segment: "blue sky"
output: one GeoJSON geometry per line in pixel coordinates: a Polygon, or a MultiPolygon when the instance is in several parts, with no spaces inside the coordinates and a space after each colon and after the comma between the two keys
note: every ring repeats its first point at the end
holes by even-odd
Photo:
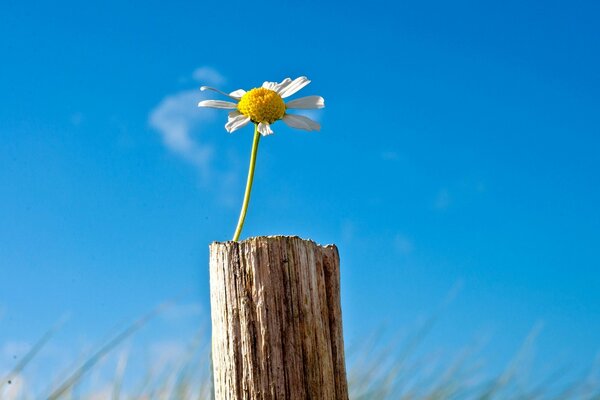
{"type": "Polygon", "coordinates": [[[0,5],[0,164],[0,368],[7,368],[17,348],[25,348],[63,315],[70,315],[55,344],[71,348],[97,342],[117,324],[137,317],[164,300],[178,299],[179,317],[148,328],[147,340],[178,340],[208,321],[208,243],[230,238],[239,212],[252,136],[250,126],[231,135],[225,132],[226,113],[194,106],[206,96],[197,89],[205,83],[230,91],[306,74],[313,82],[297,95],[323,95],[327,108],[312,114],[323,125],[320,133],[295,131],[280,122],[274,125],[275,134],[261,141],[252,201],[243,235],[292,234],[339,246],[342,259],[343,310],[347,343],[355,343],[384,325],[389,332],[408,331],[455,293],[426,345],[431,349],[457,350],[481,336],[490,336],[486,357],[493,368],[507,361],[537,322],[544,324],[537,342],[540,363],[589,364],[600,349],[600,191],[599,186],[600,110],[600,3],[591,1],[407,2],[184,2],[20,2],[9,0],[0,5]]]}

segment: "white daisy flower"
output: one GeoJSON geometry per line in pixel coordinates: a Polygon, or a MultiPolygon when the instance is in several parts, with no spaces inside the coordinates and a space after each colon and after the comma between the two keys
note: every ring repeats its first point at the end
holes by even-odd
{"type": "Polygon", "coordinates": [[[285,103],[284,99],[294,94],[309,84],[310,80],[303,76],[293,80],[286,78],[281,83],[269,82],[264,82],[262,87],[253,89],[247,92],[241,88],[228,94],[214,88],[203,86],[200,90],[211,90],[222,94],[236,101],[205,100],[200,102],[197,106],[234,110],[229,113],[228,121],[225,126],[226,130],[231,133],[237,130],[251,122],[257,125],[257,129],[263,136],[272,134],[271,125],[278,120],[282,120],[291,127],[308,131],[320,131],[320,124],[304,116],[286,113],[290,109],[319,109],[324,107],[324,99],[319,96],[307,96],[285,103]]]}

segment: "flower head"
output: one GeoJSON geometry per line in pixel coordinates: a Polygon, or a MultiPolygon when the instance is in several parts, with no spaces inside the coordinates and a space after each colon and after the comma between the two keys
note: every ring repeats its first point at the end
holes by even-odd
{"type": "Polygon", "coordinates": [[[262,87],[247,91],[240,89],[228,94],[213,88],[203,86],[200,90],[211,90],[222,94],[237,102],[214,100],[201,101],[197,106],[234,110],[229,113],[228,121],[225,126],[227,132],[232,132],[252,122],[257,125],[258,131],[263,135],[273,134],[270,125],[279,120],[283,120],[290,127],[309,131],[320,130],[320,125],[309,118],[300,115],[288,114],[287,109],[318,109],[324,107],[324,99],[319,96],[307,96],[285,103],[284,99],[294,94],[311,82],[305,77],[300,77],[293,80],[286,78],[281,83],[269,82],[264,82],[262,87]]]}

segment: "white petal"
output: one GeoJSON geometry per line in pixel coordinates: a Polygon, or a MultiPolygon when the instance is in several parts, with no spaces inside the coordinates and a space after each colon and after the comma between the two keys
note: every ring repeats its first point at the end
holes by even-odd
{"type": "Polygon", "coordinates": [[[274,89],[277,84],[278,83],[265,81],[264,83],[263,81],[262,87],[270,90],[274,90],[274,89]]]}
{"type": "Polygon", "coordinates": [[[286,109],[319,109],[325,106],[323,97],[317,96],[308,96],[306,97],[302,97],[286,103],[286,109]]]}
{"type": "Polygon", "coordinates": [[[222,109],[235,109],[237,108],[237,104],[232,102],[216,100],[205,100],[198,103],[198,107],[206,107],[222,109]]]}
{"type": "Polygon", "coordinates": [[[273,134],[273,131],[271,129],[269,124],[260,122],[258,126],[258,131],[264,136],[268,135],[273,134]]]}
{"type": "Polygon", "coordinates": [[[286,114],[282,119],[287,125],[291,127],[308,131],[320,131],[320,125],[316,122],[304,116],[298,115],[294,115],[286,114]]]}
{"type": "Polygon", "coordinates": [[[307,77],[302,76],[302,77],[297,78],[285,87],[278,91],[278,94],[283,98],[291,96],[310,83],[311,81],[306,78],[307,77]]]}
{"type": "Polygon", "coordinates": [[[281,83],[271,82],[264,82],[262,87],[265,88],[272,90],[278,93],[290,84],[293,81],[289,78],[285,78],[281,83]]]}
{"type": "Polygon", "coordinates": [[[239,100],[246,92],[246,91],[242,89],[237,89],[239,90],[234,91],[229,94],[229,96],[239,100]]]}
{"type": "Polygon", "coordinates": [[[226,123],[225,128],[229,133],[231,133],[240,128],[246,125],[250,122],[250,118],[236,111],[229,113],[228,123],[226,123]]]}
{"type": "Polygon", "coordinates": [[[202,86],[200,89],[201,91],[210,90],[219,93],[223,95],[231,98],[235,100],[240,100],[242,95],[238,96],[234,94],[240,91],[239,90],[228,94],[215,88],[210,87],[206,86],[202,86]]]}
{"type": "Polygon", "coordinates": [[[240,115],[242,115],[242,113],[237,110],[236,110],[228,113],[228,120],[229,120],[240,115]]]}

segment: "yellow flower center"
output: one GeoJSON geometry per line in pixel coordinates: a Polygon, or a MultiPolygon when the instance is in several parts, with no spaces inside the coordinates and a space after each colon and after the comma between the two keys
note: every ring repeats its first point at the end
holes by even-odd
{"type": "Polygon", "coordinates": [[[281,96],[274,91],[264,88],[254,88],[243,95],[237,106],[238,111],[250,118],[254,123],[262,123],[260,122],[271,124],[283,117],[285,113],[285,104],[281,96]]]}

